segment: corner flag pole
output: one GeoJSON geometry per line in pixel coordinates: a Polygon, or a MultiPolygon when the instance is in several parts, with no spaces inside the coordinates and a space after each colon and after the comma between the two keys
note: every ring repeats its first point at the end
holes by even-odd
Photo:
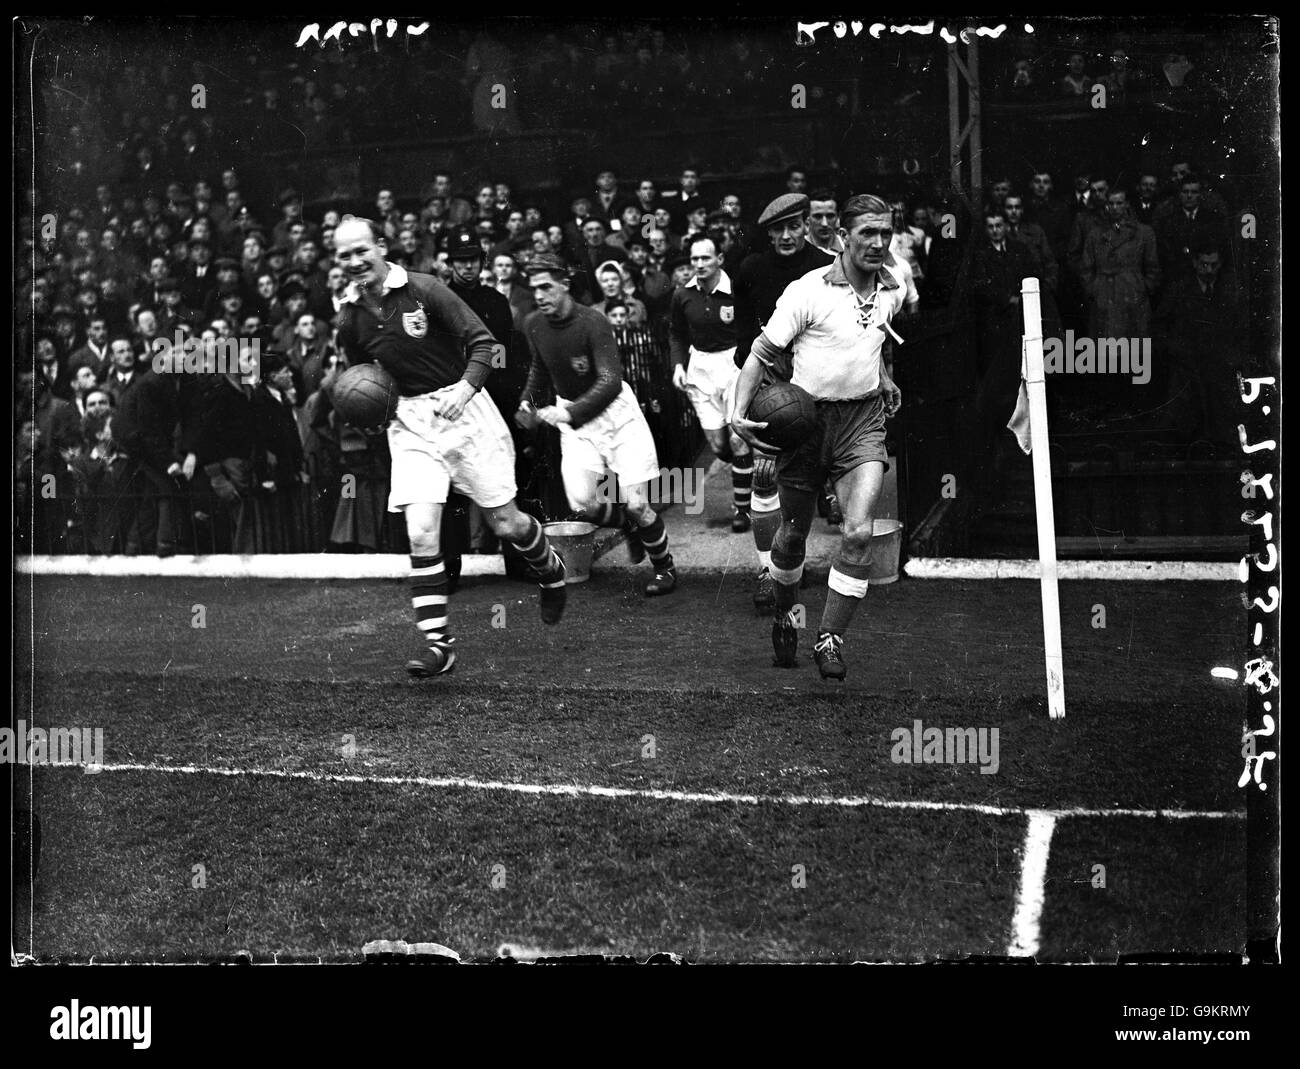
{"type": "Polygon", "coordinates": [[[1038,278],[1024,278],[1021,289],[1024,324],[1022,376],[1028,395],[1035,506],[1041,573],[1041,593],[1049,715],[1051,719],[1064,718],[1065,703],[1055,531],[1050,462],[1039,283],[1038,278]]]}

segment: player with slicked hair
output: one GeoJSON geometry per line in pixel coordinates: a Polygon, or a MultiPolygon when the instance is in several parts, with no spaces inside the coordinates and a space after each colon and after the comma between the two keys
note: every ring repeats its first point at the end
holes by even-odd
{"type": "Polygon", "coordinates": [[[429,647],[429,656],[409,661],[406,669],[416,678],[450,672],[456,661],[455,640],[447,632],[448,604],[447,579],[440,543],[442,512],[451,486],[478,503],[495,535],[516,547],[541,584],[540,616],[547,624],[558,622],[565,606],[565,569],[537,520],[516,507],[514,445],[500,412],[482,389],[493,367],[505,367],[504,350],[473,311],[439,280],[386,261],[386,242],[370,220],[348,217],[335,230],[336,260],[350,281],[338,318],[338,342],[350,365],[376,361],[393,377],[401,395],[387,433],[392,459],[389,510],[404,513],[411,551],[412,598],[417,625],[429,647]]]}
{"type": "Polygon", "coordinates": [[[569,291],[568,271],[557,256],[541,255],[529,262],[525,269],[537,309],[525,319],[523,329],[533,361],[515,418],[519,426],[530,430],[542,422],[556,427],[561,437],[561,472],[570,507],[598,525],[625,529],[630,554],[637,563],[649,554],[654,573],[642,589],[650,597],[672,593],[677,579],[664,525],[649,503],[649,482],[661,475],[652,434],[630,385],[626,382],[612,328],[602,313],[574,301],[569,291]],[[608,471],[617,477],[618,493],[601,497],[601,482],[608,471]],[[537,408],[536,402],[553,389],[556,403],[537,408]]]}
{"type": "Polygon", "coordinates": [[[881,351],[893,332],[889,322],[904,306],[905,290],[889,256],[893,217],[889,205],[876,196],[860,195],[848,199],[840,214],[840,236],[846,248],[830,266],[807,273],[788,285],[751,349],[737,384],[730,425],[756,448],[778,453],[777,476],[781,505],[781,524],[771,547],[771,573],[777,587],[773,633],[776,666],[797,667],[797,633],[794,611],[803,570],[805,543],[816,507],[816,496],[830,475],[843,511],[841,547],[830,572],[827,598],[813,654],[823,678],[842,680],[847,673],[842,654],[843,637],[866,590],[872,530],[886,469],[885,420],[901,406],[901,394],[887,372],[881,351]],[[745,418],[766,368],[807,391],[816,402],[820,430],[795,448],[781,453],[761,441],[764,424],[745,418]]]}

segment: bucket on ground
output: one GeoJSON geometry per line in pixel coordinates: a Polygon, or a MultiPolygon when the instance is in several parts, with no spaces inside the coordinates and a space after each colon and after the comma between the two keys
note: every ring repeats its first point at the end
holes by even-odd
{"type": "Polygon", "coordinates": [[[868,569],[868,582],[879,585],[895,582],[898,578],[903,524],[898,519],[874,519],[873,524],[873,532],[868,569]]]}
{"type": "Polygon", "coordinates": [[[594,552],[596,526],[588,522],[566,521],[548,523],[544,525],[545,534],[553,547],[564,561],[567,573],[566,583],[573,584],[589,580],[594,552]]]}

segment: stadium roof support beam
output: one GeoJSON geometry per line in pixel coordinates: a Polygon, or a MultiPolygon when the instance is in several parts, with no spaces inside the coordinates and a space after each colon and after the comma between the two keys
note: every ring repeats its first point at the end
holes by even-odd
{"type": "Polygon", "coordinates": [[[949,163],[952,185],[957,189],[968,188],[971,203],[978,208],[982,189],[981,101],[980,94],[978,44],[973,36],[965,46],[966,54],[964,63],[956,42],[948,44],[949,163]],[[963,150],[969,148],[969,188],[964,185],[962,177],[963,150]],[[966,122],[961,123],[963,85],[966,91],[966,122]]]}

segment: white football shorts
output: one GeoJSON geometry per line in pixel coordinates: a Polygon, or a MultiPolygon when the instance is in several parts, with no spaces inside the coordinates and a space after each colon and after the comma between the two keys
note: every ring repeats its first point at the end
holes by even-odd
{"type": "Polygon", "coordinates": [[[704,430],[717,430],[728,426],[728,417],[739,373],[734,362],[735,348],[714,352],[704,352],[690,347],[685,391],[693,406],[699,423],[704,430]]]}
{"type": "Polygon", "coordinates": [[[501,414],[487,392],[479,390],[467,404],[460,418],[453,423],[434,414],[432,394],[399,398],[395,417],[387,427],[392,465],[388,511],[401,513],[408,504],[446,502],[450,487],[467,496],[484,510],[507,504],[516,497],[514,444],[501,414]]]}
{"type": "MultiPolygon", "coordinates": [[[[653,437],[631,386],[625,380],[618,395],[602,412],[578,428],[559,423],[561,439],[561,470],[566,485],[577,485],[581,473],[613,471],[622,485],[629,486],[660,478],[660,469],[653,437]]],[[[572,402],[558,397],[557,404],[567,409],[572,402]]]]}

